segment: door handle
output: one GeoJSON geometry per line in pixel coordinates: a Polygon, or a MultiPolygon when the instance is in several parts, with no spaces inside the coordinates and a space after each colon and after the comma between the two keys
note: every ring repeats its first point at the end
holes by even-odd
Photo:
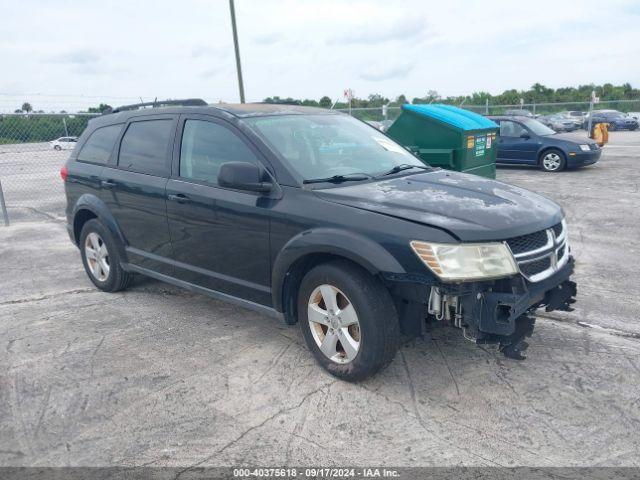
{"type": "Polygon", "coordinates": [[[169,194],[167,197],[168,200],[175,201],[181,204],[189,203],[191,200],[186,195],[182,194],[169,194]]]}
{"type": "Polygon", "coordinates": [[[110,180],[101,180],[100,184],[102,188],[107,189],[111,189],[115,187],[116,185],[116,183],[114,181],[110,180]]]}

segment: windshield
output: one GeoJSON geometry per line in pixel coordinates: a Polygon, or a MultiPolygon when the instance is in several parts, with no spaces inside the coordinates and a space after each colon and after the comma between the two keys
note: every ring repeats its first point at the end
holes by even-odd
{"type": "Polygon", "coordinates": [[[424,163],[410,153],[403,147],[371,127],[350,117],[341,115],[311,114],[313,115],[289,115],[256,117],[243,120],[255,131],[305,180],[354,174],[379,175],[399,165],[413,165],[424,168],[424,163]]]}
{"type": "Polygon", "coordinates": [[[525,126],[535,134],[541,136],[554,135],[556,132],[543,124],[537,120],[533,119],[527,119],[522,121],[525,126]]]}

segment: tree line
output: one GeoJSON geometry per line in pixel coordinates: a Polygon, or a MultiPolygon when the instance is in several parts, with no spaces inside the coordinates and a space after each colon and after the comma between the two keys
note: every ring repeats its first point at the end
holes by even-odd
{"type": "MultiPolygon", "coordinates": [[[[443,97],[436,90],[429,90],[423,97],[415,97],[409,102],[414,104],[437,103],[443,103],[457,105],[485,105],[488,99],[489,105],[515,105],[520,103],[521,99],[526,103],[589,102],[593,90],[602,102],[608,101],[640,99],[640,89],[633,88],[628,82],[618,86],[608,83],[601,85],[588,84],[575,87],[563,87],[555,89],[547,87],[539,83],[535,83],[532,87],[527,90],[510,89],[496,95],[486,92],[475,92],[469,95],[443,97]]],[[[331,97],[323,96],[320,100],[308,99],[295,99],[290,97],[284,98],[274,96],[263,99],[265,103],[278,103],[329,108],[333,106],[338,109],[348,108],[348,101],[341,99],[334,105],[331,97]]],[[[372,94],[365,98],[353,98],[351,102],[351,108],[375,108],[384,105],[399,106],[410,101],[403,93],[392,99],[378,94],[372,94]]]]}

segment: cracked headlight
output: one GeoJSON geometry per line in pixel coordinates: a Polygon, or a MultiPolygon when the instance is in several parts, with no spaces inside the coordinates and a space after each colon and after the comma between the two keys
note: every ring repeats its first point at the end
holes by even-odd
{"type": "Polygon", "coordinates": [[[428,268],[443,281],[461,281],[480,280],[504,277],[518,273],[518,267],[508,247],[503,243],[457,244],[441,244],[416,241],[411,241],[410,245],[413,250],[428,268]]]}

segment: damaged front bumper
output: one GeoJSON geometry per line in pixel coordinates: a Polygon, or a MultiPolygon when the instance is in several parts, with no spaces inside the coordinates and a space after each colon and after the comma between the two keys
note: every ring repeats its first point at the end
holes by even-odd
{"type": "Polygon", "coordinates": [[[539,308],[544,307],[546,312],[557,310],[571,311],[577,292],[576,282],[569,280],[574,270],[574,261],[571,257],[563,268],[547,279],[532,284],[521,277],[516,277],[507,281],[498,282],[488,290],[481,285],[471,285],[471,292],[461,296],[462,312],[461,327],[478,343],[499,343],[502,351],[508,356],[519,359],[527,346],[523,339],[532,334],[535,319],[531,315],[539,308]]]}
{"type": "Polygon", "coordinates": [[[501,351],[508,357],[520,359],[527,345],[524,339],[532,334],[535,320],[533,314],[538,308],[545,308],[547,312],[558,310],[570,311],[577,292],[576,284],[570,278],[574,270],[574,260],[570,256],[565,265],[548,278],[535,282],[530,282],[521,275],[493,281],[461,283],[455,284],[436,283],[416,285],[415,278],[393,278],[398,293],[405,298],[400,307],[401,326],[406,333],[417,333],[416,320],[410,317],[421,316],[420,329],[424,323],[424,298],[428,298],[426,312],[427,322],[445,321],[463,330],[464,337],[479,344],[499,344],[501,351]],[[419,297],[422,308],[415,308],[415,302],[419,297]],[[406,282],[413,283],[413,288],[409,288],[406,282]],[[414,309],[409,308],[413,303],[414,309]]]}

